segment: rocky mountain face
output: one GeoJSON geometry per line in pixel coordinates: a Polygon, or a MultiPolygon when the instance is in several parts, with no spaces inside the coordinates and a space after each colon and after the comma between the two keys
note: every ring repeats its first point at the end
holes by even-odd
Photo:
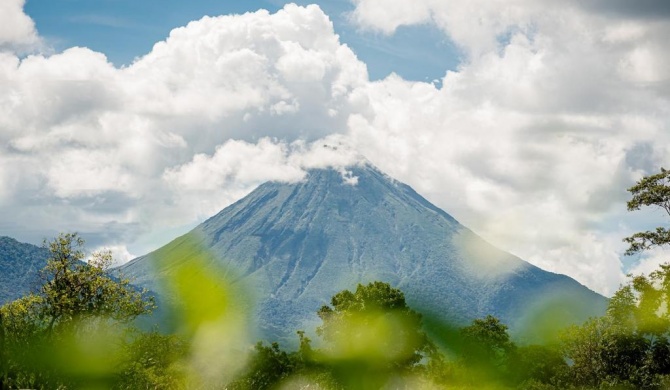
{"type": "Polygon", "coordinates": [[[123,266],[122,271],[141,286],[156,290],[158,281],[172,269],[175,263],[189,262],[187,254],[178,259],[167,254],[192,243],[213,253],[218,266],[233,273],[237,282],[252,286],[256,300],[255,312],[262,336],[269,339],[291,338],[297,329],[313,329],[318,322],[316,311],[336,293],[344,289],[355,289],[357,283],[384,281],[403,290],[410,306],[434,318],[459,324],[490,314],[497,316],[514,329],[522,326],[525,319],[542,314],[548,306],[560,311],[557,316],[566,321],[579,321],[604,312],[606,299],[566,276],[545,271],[490,245],[452,217],[423,198],[410,187],[391,178],[369,165],[349,167],[346,175],[334,169],[312,170],[304,181],[291,184],[272,182],[265,183],[244,198],[210,218],[190,232],[148,255],[138,258],[123,266]],[[159,260],[170,257],[169,262],[159,260]]]}
{"type": "Polygon", "coordinates": [[[49,252],[45,249],[34,245],[20,242],[12,238],[4,236],[0,238],[0,305],[14,300],[24,296],[39,285],[39,272],[46,264],[49,252]]]}

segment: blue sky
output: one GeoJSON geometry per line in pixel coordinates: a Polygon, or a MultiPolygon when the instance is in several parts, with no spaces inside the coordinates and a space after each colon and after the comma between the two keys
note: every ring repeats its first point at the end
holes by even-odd
{"type": "Polygon", "coordinates": [[[604,294],[611,294],[630,272],[648,272],[668,258],[665,250],[652,251],[632,258],[624,257],[623,237],[667,222],[667,216],[655,210],[632,213],[626,211],[627,189],[642,177],[670,165],[670,13],[667,0],[563,0],[554,2],[469,0],[345,0],[290,4],[272,1],[3,0],[0,4],[0,183],[0,234],[35,243],[64,231],[79,231],[93,248],[111,248],[120,262],[148,252],[224,208],[267,180],[294,182],[313,168],[331,167],[344,170],[364,157],[387,174],[405,183],[495,245],[545,269],[563,273],[604,294]]]}
{"type": "MultiPolygon", "coordinates": [[[[213,16],[225,14],[252,12],[263,8],[275,13],[287,3],[279,1],[203,0],[184,1],[170,0],[164,1],[148,0],[144,1],[126,0],[27,0],[25,11],[35,22],[38,30],[58,51],[73,46],[84,46],[103,53],[117,66],[128,65],[136,58],[149,52],[155,43],[166,38],[173,28],[183,26],[206,15],[213,16]]],[[[426,81],[441,80],[447,70],[453,70],[457,68],[461,55],[452,42],[433,25],[429,24],[402,27],[394,35],[388,36],[378,32],[366,31],[352,24],[346,15],[355,8],[347,0],[331,0],[319,2],[299,1],[293,2],[302,5],[317,3],[329,15],[342,42],[350,46],[367,65],[372,79],[381,79],[394,72],[409,80],[426,81]]]]}

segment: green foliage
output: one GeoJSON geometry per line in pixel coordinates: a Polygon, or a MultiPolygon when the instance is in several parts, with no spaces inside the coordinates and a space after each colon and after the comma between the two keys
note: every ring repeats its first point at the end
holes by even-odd
{"type": "Polygon", "coordinates": [[[52,255],[43,273],[44,283],[39,291],[0,307],[0,388],[70,389],[81,388],[112,389],[229,389],[234,390],[279,389],[537,389],[661,389],[670,386],[670,315],[670,265],[664,265],[651,274],[632,277],[611,299],[606,315],[564,330],[559,344],[517,345],[509,335],[507,326],[491,315],[477,320],[460,329],[450,324],[430,324],[441,331],[424,332],[422,315],[408,307],[403,292],[379,281],[337,293],[317,314],[322,321],[316,332],[320,339],[315,347],[303,331],[298,332],[300,347],[294,351],[283,351],[277,343],[258,343],[251,349],[246,336],[249,325],[243,293],[232,288],[225,273],[213,268],[211,259],[194,245],[181,248],[192,254],[191,262],[174,266],[163,283],[175,301],[166,304],[172,312],[174,334],[143,332],[132,327],[131,320],[154,306],[125,279],[109,277],[108,268],[112,258],[107,254],[95,255],[84,264],[83,242],[75,235],[62,235],[48,245],[52,255]]]}
{"type": "Polygon", "coordinates": [[[565,356],[571,363],[567,381],[573,385],[596,389],[613,387],[622,388],[655,388],[655,380],[661,373],[654,370],[651,365],[653,361],[652,344],[650,340],[637,333],[619,326],[608,317],[604,317],[591,320],[582,326],[576,326],[566,331],[564,338],[563,349],[565,356]]]}
{"type": "Polygon", "coordinates": [[[622,328],[649,338],[657,338],[662,337],[670,331],[670,316],[667,308],[670,303],[670,265],[664,264],[647,276],[641,275],[632,277],[628,284],[624,285],[614,294],[608,306],[607,315],[618,328],[622,328]]]}
{"type": "MultiPolygon", "coordinates": [[[[626,203],[629,211],[639,210],[644,206],[653,206],[661,208],[670,215],[670,171],[661,168],[661,172],[657,174],[645,177],[636,183],[637,184],[627,190],[632,194],[632,199],[626,203]]],[[[629,255],[657,246],[665,245],[670,243],[670,231],[662,227],[658,227],[653,231],[639,232],[623,240],[630,245],[624,254],[629,255]]]]}
{"type": "Polygon", "coordinates": [[[377,388],[389,381],[392,376],[411,372],[419,367],[422,360],[431,360],[436,354],[436,349],[422,329],[421,315],[408,307],[402,292],[383,282],[373,282],[366,285],[359,284],[354,292],[345,290],[332,297],[330,306],[323,306],[317,313],[323,324],[317,328],[317,334],[325,341],[324,348],[314,354],[316,360],[330,367],[333,376],[344,388],[377,388]]]}
{"type": "MultiPolygon", "coordinates": [[[[666,264],[647,276],[643,275],[631,276],[630,281],[616,292],[610,301],[606,315],[600,318],[595,318],[580,326],[573,326],[564,332],[562,340],[562,353],[570,364],[562,379],[572,386],[583,388],[657,389],[666,388],[670,371],[670,342],[668,338],[670,331],[670,265],[666,264]]],[[[629,211],[638,210],[645,206],[654,206],[662,209],[670,215],[670,172],[662,168],[660,173],[643,178],[634,186],[628,189],[633,198],[627,204],[629,211]]],[[[655,231],[639,232],[623,240],[630,245],[625,254],[630,255],[654,247],[670,244],[670,230],[658,226],[655,231]]]]}
{"type": "Polygon", "coordinates": [[[639,210],[643,206],[649,206],[653,205],[663,208],[670,216],[670,171],[661,168],[660,173],[645,177],[636,183],[636,185],[627,190],[633,195],[631,200],[626,203],[629,211],[639,210]]]}
{"type": "Polygon", "coordinates": [[[268,347],[263,342],[258,342],[255,346],[251,357],[247,365],[246,371],[242,377],[227,385],[230,390],[263,390],[272,388],[286,379],[290,376],[304,369],[305,364],[299,352],[288,353],[279,349],[278,343],[273,343],[268,347]]]}
{"type": "Polygon", "coordinates": [[[509,376],[509,362],[510,356],[515,348],[507,331],[507,326],[503,324],[495,317],[489,315],[482,319],[476,319],[468,326],[461,329],[461,336],[463,340],[463,346],[461,352],[461,358],[466,367],[476,375],[478,380],[485,379],[489,381],[496,380],[500,380],[505,377],[509,376]]]}
{"type": "Polygon", "coordinates": [[[514,347],[507,332],[508,327],[502,323],[495,317],[489,315],[482,319],[475,319],[471,325],[462,329],[461,332],[467,346],[463,354],[463,358],[467,361],[474,362],[478,362],[493,366],[502,366],[514,347]]]}
{"type": "Polygon", "coordinates": [[[184,340],[175,335],[164,335],[157,332],[142,333],[137,331],[129,343],[125,343],[124,348],[125,357],[119,369],[119,379],[114,388],[121,390],[146,389],[164,390],[173,389],[188,389],[185,370],[182,362],[188,354],[188,345],[184,340]]]}
{"type": "Polygon", "coordinates": [[[604,317],[590,320],[585,325],[572,327],[563,334],[563,354],[572,363],[567,378],[571,384],[593,388],[663,388],[661,384],[670,372],[670,343],[668,336],[670,329],[670,321],[667,308],[670,289],[670,266],[663,265],[648,276],[643,275],[632,277],[629,283],[621,287],[611,299],[607,313],[604,317]]]}
{"type": "Polygon", "coordinates": [[[166,297],[165,308],[169,314],[168,327],[188,344],[188,354],[182,360],[188,385],[192,388],[220,388],[237,377],[244,370],[248,354],[250,322],[245,290],[239,283],[234,285],[231,281],[231,275],[215,266],[216,262],[208,251],[202,250],[198,242],[187,239],[165,257],[153,259],[157,268],[169,265],[169,270],[160,281],[166,297]],[[190,261],[179,261],[186,258],[190,261]]]}
{"type": "Polygon", "coordinates": [[[45,244],[51,255],[43,272],[44,283],[40,290],[41,303],[39,308],[40,315],[47,325],[47,331],[52,332],[55,326],[67,323],[75,319],[84,320],[94,317],[102,317],[122,322],[127,322],[142,314],[150,312],[154,306],[152,298],[144,297],[142,292],[131,287],[129,279],[113,278],[108,274],[112,261],[111,252],[96,252],[85,264],[84,240],[76,234],[62,234],[54,240],[45,244]]]}
{"type": "Polygon", "coordinates": [[[153,307],[153,301],[145,297],[143,293],[131,287],[127,279],[109,277],[108,269],[112,262],[109,252],[95,253],[88,263],[84,262],[83,240],[75,234],[63,234],[45,245],[50,255],[42,272],[43,283],[38,292],[9,303],[0,308],[3,351],[3,369],[1,383],[11,386],[22,386],[34,388],[55,388],[67,384],[74,385],[81,380],[90,381],[91,374],[107,383],[113,375],[112,367],[117,359],[115,342],[122,338],[120,325],[126,324],[140,314],[148,313],[153,307]]]}
{"type": "Polygon", "coordinates": [[[559,350],[555,346],[543,345],[528,345],[514,348],[508,360],[509,368],[509,375],[508,379],[513,383],[518,383],[520,388],[552,388],[560,383],[561,377],[568,371],[569,367],[559,350]]]}
{"type": "Polygon", "coordinates": [[[363,359],[377,355],[383,359],[388,359],[387,363],[398,368],[408,368],[417,364],[426,354],[430,353],[432,347],[421,327],[421,315],[408,307],[402,292],[383,282],[373,282],[367,285],[358,285],[355,292],[345,290],[332,297],[330,306],[324,306],[317,312],[323,323],[316,331],[328,344],[329,351],[336,355],[341,352],[345,354],[360,354],[363,359]]]}

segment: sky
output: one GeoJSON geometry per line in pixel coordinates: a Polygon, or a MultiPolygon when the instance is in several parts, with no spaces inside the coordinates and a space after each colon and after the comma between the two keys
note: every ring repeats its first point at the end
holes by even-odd
{"type": "Polygon", "coordinates": [[[670,165],[670,3],[664,0],[560,0],[549,2],[530,0],[336,0],[316,2],[232,1],[28,0],[0,0],[0,234],[36,244],[63,231],[79,231],[87,240],[89,248],[111,248],[120,263],[141,255],[183,233],[268,180],[297,181],[311,168],[342,167],[365,159],[389,175],[409,185],[491,243],[545,269],[568,275],[598,292],[610,296],[630,273],[650,272],[669,257],[665,250],[625,258],[623,237],[667,223],[669,217],[658,210],[626,211],[627,189],[641,178],[670,165]]]}

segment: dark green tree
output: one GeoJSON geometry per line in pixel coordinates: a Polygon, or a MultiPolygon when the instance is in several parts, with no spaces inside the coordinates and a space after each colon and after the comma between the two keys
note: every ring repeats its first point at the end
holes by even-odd
{"type": "Polygon", "coordinates": [[[245,374],[239,379],[228,385],[231,390],[263,390],[273,388],[278,385],[281,381],[300,370],[304,366],[298,352],[288,353],[280,349],[276,342],[268,346],[261,342],[255,345],[254,350],[250,358],[245,374]]]}
{"type": "Polygon", "coordinates": [[[422,371],[432,361],[439,359],[439,355],[422,328],[422,319],[420,314],[408,307],[403,292],[383,282],[373,282],[366,285],[359,284],[355,291],[344,290],[331,298],[331,305],[323,306],[317,313],[323,322],[317,329],[317,333],[324,341],[323,349],[314,352],[315,360],[329,369],[336,383],[345,388],[352,389],[362,389],[381,388],[393,377],[416,374],[422,371]]]}
{"type": "Polygon", "coordinates": [[[332,374],[327,362],[320,361],[316,356],[317,352],[312,348],[310,340],[303,331],[298,331],[300,345],[297,351],[289,352],[283,351],[276,342],[268,345],[263,342],[258,342],[251,353],[245,370],[238,378],[225,386],[228,390],[258,390],[282,388],[294,388],[339,389],[337,382],[333,379],[332,374]],[[308,380],[306,384],[300,384],[300,379],[308,380]]]}
{"type": "MultiPolygon", "coordinates": [[[[619,289],[611,299],[605,316],[571,328],[563,335],[563,355],[570,361],[569,380],[574,386],[633,388],[659,388],[670,372],[670,350],[668,336],[670,332],[670,265],[664,264],[648,275],[630,276],[630,281],[619,289]]],[[[661,172],[643,178],[628,190],[632,196],[626,205],[629,211],[639,210],[643,207],[656,207],[670,215],[670,171],[661,168],[661,172]]],[[[623,239],[629,246],[624,254],[631,255],[652,248],[670,244],[670,230],[659,226],[653,231],[639,232],[623,239]]]]}
{"type": "MultiPolygon", "coordinates": [[[[632,195],[632,199],[626,203],[629,211],[639,210],[644,206],[654,206],[663,210],[670,216],[670,171],[661,168],[661,172],[650,176],[644,177],[628,190],[632,195]]],[[[666,245],[670,243],[670,230],[663,227],[657,227],[654,231],[638,232],[623,240],[630,245],[624,254],[631,255],[650,248],[658,246],[666,245]]]]}
{"type": "MultiPolygon", "coordinates": [[[[364,285],[359,284],[354,292],[345,289],[332,297],[330,306],[323,306],[317,313],[323,323],[316,332],[335,349],[343,347],[341,343],[346,342],[351,352],[355,352],[356,346],[366,345],[370,340],[374,348],[392,358],[387,362],[395,368],[409,368],[417,364],[425,357],[434,352],[434,347],[422,329],[420,314],[408,307],[403,292],[392,287],[387,283],[377,281],[364,285]]],[[[363,353],[375,353],[371,349],[363,353]]]]}
{"type": "Polygon", "coordinates": [[[532,384],[540,388],[548,388],[560,386],[560,378],[570,368],[558,349],[552,346],[542,345],[529,345],[518,347],[513,350],[509,358],[509,362],[510,378],[511,382],[518,384],[520,388],[533,387],[528,385],[532,384]]]}
{"type": "Polygon", "coordinates": [[[477,378],[471,378],[477,380],[497,381],[511,377],[509,370],[509,361],[511,354],[515,348],[507,331],[508,327],[501,322],[496,317],[489,315],[482,319],[475,319],[472,324],[461,329],[462,344],[460,354],[462,360],[468,370],[476,374],[477,378]]]}
{"type": "Polygon", "coordinates": [[[484,361],[497,366],[504,364],[504,360],[512,350],[514,346],[507,331],[508,327],[491,314],[482,319],[475,319],[470,326],[466,327],[461,330],[462,335],[468,346],[464,352],[465,360],[484,361]]]}
{"type": "Polygon", "coordinates": [[[569,383],[576,387],[597,388],[613,388],[629,389],[647,388],[652,389],[656,387],[659,372],[653,370],[653,348],[650,339],[628,328],[623,327],[608,316],[593,319],[580,326],[573,326],[563,335],[563,349],[564,357],[571,363],[569,371],[565,379],[569,383]]]}
{"type": "Polygon", "coordinates": [[[565,357],[571,364],[567,378],[568,382],[576,386],[585,386],[590,388],[611,387],[636,389],[641,388],[663,388],[662,384],[670,372],[670,344],[668,340],[668,333],[670,329],[667,307],[670,281],[670,266],[663,265],[648,276],[643,275],[631,277],[630,282],[620,288],[611,299],[605,316],[591,320],[580,326],[573,326],[565,332],[563,339],[563,352],[565,357]]]}
{"type": "Polygon", "coordinates": [[[604,363],[601,358],[605,336],[609,329],[609,322],[604,318],[596,318],[588,321],[584,324],[580,326],[575,325],[567,329],[562,336],[562,351],[566,360],[571,363],[568,379],[569,383],[579,386],[589,388],[598,388],[605,371],[604,363]]]}

